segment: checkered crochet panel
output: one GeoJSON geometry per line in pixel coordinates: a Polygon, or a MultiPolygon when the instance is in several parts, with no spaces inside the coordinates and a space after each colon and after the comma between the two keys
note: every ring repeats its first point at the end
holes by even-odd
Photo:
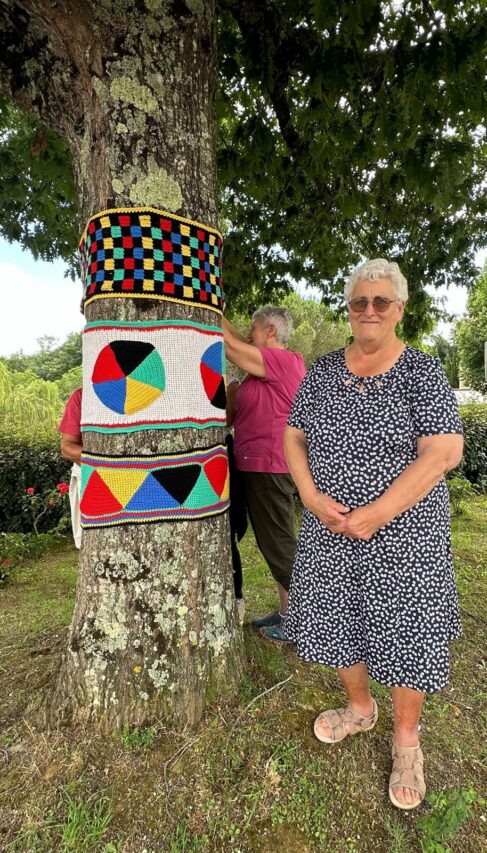
{"type": "Polygon", "coordinates": [[[111,297],[124,297],[162,299],[210,309],[219,313],[224,309],[221,271],[222,237],[219,231],[194,221],[148,207],[143,208],[112,209],[94,215],[88,222],[80,243],[82,281],[84,285],[85,306],[95,299],[111,297]]]}
{"type": "Polygon", "coordinates": [[[81,459],[81,524],[83,528],[102,527],[133,523],[146,523],[166,521],[195,520],[224,512],[229,506],[229,475],[226,445],[217,445],[187,452],[155,455],[125,457],[83,453],[81,459]]]}
{"type": "Polygon", "coordinates": [[[144,429],[167,429],[181,427],[203,428],[226,425],[225,357],[222,331],[219,327],[183,320],[135,322],[97,321],[86,324],[83,335],[83,386],[81,430],[111,433],[131,432],[144,429]]]}

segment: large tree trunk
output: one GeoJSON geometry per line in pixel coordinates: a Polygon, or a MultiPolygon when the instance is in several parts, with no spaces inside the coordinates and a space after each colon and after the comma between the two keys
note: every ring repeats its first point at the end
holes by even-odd
{"type": "MultiPolygon", "coordinates": [[[[72,150],[82,224],[94,213],[112,207],[153,206],[216,226],[215,133],[214,105],[216,80],[215,22],[214,2],[155,0],[98,1],[56,4],[24,0],[10,9],[3,39],[15,42],[16,69],[1,68],[0,83],[19,103],[32,109],[67,137],[72,150]]],[[[197,723],[209,698],[235,691],[243,666],[242,640],[235,609],[229,550],[228,513],[197,521],[84,530],[76,604],[68,645],[52,704],[52,719],[91,722],[105,728],[128,723],[140,725],[158,718],[180,726],[197,723]]],[[[223,430],[212,428],[202,432],[188,428],[175,431],[156,430],[114,435],[84,433],[85,447],[96,454],[162,453],[223,442],[223,430]]],[[[85,319],[142,320],[180,317],[215,323],[218,317],[202,309],[152,300],[110,299],[96,300],[87,306],[85,319]]]]}

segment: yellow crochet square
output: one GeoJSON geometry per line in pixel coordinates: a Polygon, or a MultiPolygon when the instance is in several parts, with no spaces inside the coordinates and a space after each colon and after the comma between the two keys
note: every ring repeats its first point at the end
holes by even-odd
{"type": "Polygon", "coordinates": [[[215,243],[215,236],[214,234],[210,234],[209,237],[209,243],[210,245],[214,245],[215,243]]]}
{"type": "Polygon", "coordinates": [[[152,249],[153,247],[153,239],[150,237],[142,237],[142,244],[143,248],[148,249],[152,249]]]}
{"type": "Polygon", "coordinates": [[[181,223],[180,229],[181,235],[185,236],[189,236],[190,234],[190,230],[189,226],[185,225],[181,223]]]}
{"type": "Polygon", "coordinates": [[[112,287],[113,283],[111,280],[104,280],[101,286],[101,290],[104,291],[112,291],[112,287]]]}
{"type": "Polygon", "coordinates": [[[211,294],[211,298],[212,304],[216,305],[218,303],[218,299],[216,295],[215,294],[211,294]]]}
{"type": "Polygon", "coordinates": [[[111,222],[110,217],[106,216],[102,216],[101,218],[100,216],[100,223],[102,228],[110,228],[111,226],[111,222]]]}
{"type": "Polygon", "coordinates": [[[182,245],[181,249],[182,255],[186,256],[190,256],[191,255],[191,251],[190,247],[186,245],[182,245]]]}
{"type": "Polygon", "coordinates": [[[214,274],[210,273],[210,282],[211,284],[215,284],[216,282],[216,278],[214,274]]]}
{"type": "Polygon", "coordinates": [[[192,297],[194,292],[192,287],[188,286],[183,286],[183,293],[185,297],[192,297]]]}
{"type": "Polygon", "coordinates": [[[155,269],[154,268],[154,259],[152,258],[145,258],[143,261],[143,265],[144,269],[151,270],[155,269]]]}
{"type": "Polygon", "coordinates": [[[153,280],[145,279],[144,278],[143,285],[143,290],[147,292],[153,292],[155,287],[155,283],[153,280]]]}
{"type": "Polygon", "coordinates": [[[151,224],[151,217],[147,215],[140,215],[139,218],[139,222],[142,227],[150,228],[151,224]]]}
{"type": "Polygon", "coordinates": [[[114,270],[114,259],[112,258],[106,258],[104,264],[106,270],[114,270]]]}
{"type": "Polygon", "coordinates": [[[112,237],[108,237],[103,239],[103,245],[104,249],[113,249],[114,247],[113,239],[112,237]]]}
{"type": "Polygon", "coordinates": [[[191,277],[192,275],[192,268],[189,266],[183,266],[183,275],[187,277],[191,277]]]}

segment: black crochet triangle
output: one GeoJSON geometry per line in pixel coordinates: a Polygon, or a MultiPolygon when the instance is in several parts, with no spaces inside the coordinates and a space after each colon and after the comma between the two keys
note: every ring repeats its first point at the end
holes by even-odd
{"type": "Polygon", "coordinates": [[[141,364],[144,360],[155,348],[152,344],[140,341],[123,340],[111,341],[110,346],[115,355],[117,362],[126,377],[141,364]]]}
{"type": "Polygon", "coordinates": [[[152,474],[163,488],[176,500],[182,505],[189,495],[197,482],[201,469],[200,464],[189,464],[176,468],[163,468],[152,471],[152,474]]]}
{"type": "Polygon", "coordinates": [[[214,406],[220,409],[226,409],[226,391],[224,379],[222,379],[216,390],[214,395],[211,401],[214,406]]]}

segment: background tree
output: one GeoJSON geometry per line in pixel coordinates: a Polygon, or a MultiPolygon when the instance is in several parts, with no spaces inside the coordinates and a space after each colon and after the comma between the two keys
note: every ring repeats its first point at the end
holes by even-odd
{"type": "MultiPolygon", "coordinates": [[[[0,90],[68,141],[74,172],[79,230],[91,215],[106,208],[146,205],[164,209],[216,226],[215,133],[216,47],[214,3],[113,0],[52,3],[21,1],[0,5],[0,90]]],[[[94,721],[105,728],[126,723],[140,724],[158,717],[179,726],[198,721],[210,695],[234,691],[242,669],[241,634],[236,617],[229,557],[228,517],[220,514],[200,522],[120,527],[84,531],[77,596],[66,654],[53,701],[55,719],[94,721]]],[[[89,434],[91,452],[126,454],[184,450],[201,445],[202,435],[195,429],[161,432],[156,430],[116,435],[89,434]]],[[[99,300],[86,307],[87,320],[106,319],[145,320],[172,317],[209,321],[204,309],[150,301],[99,300]]],[[[58,228],[59,246],[72,232],[50,215],[46,233],[58,228]]],[[[205,429],[204,444],[213,444],[223,440],[223,429],[205,429]]]]}
{"type": "Polygon", "coordinates": [[[461,377],[469,387],[483,393],[487,393],[487,384],[485,375],[484,348],[487,341],[487,264],[482,274],[478,279],[468,298],[467,309],[467,316],[458,323],[456,331],[456,338],[459,354],[459,366],[461,377]]]}
{"type": "Polygon", "coordinates": [[[5,359],[10,371],[14,372],[30,370],[34,372],[39,378],[52,381],[58,380],[69,371],[80,367],[82,359],[82,345],[80,333],[71,333],[61,345],[56,346],[57,339],[47,335],[38,339],[39,352],[27,356],[22,352],[15,353],[5,359]]]}
{"type": "Polygon", "coordinates": [[[444,369],[451,386],[454,388],[459,388],[459,354],[457,345],[455,339],[455,330],[452,333],[452,341],[447,340],[444,336],[437,334],[432,336],[430,345],[427,350],[439,359],[444,369]]]}
{"type": "MultiPolygon", "coordinates": [[[[342,283],[350,267],[365,257],[386,256],[399,262],[410,282],[411,295],[403,330],[409,341],[428,329],[433,300],[425,291],[425,284],[468,284],[475,275],[474,254],[487,240],[485,194],[481,186],[486,164],[486,89],[478,83],[486,75],[487,7],[478,0],[409,0],[403,4],[374,0],[346,0],[334,4],[318,0],[219,0],[219,50],[220,84],[217,98],[219,186],[223,227],[226,231],[225,280],[229,302],[243,311],[276,299],[290,287],[290,277],[320,287],[327,303],[339,305],[342,283]]],[[[44,257],[60,254],[72,264],[78,233],[73,225],[74,193],[66,144],[37,122],[5,102],[0,103],[0,167],[6,178],[0,186],[0,231],[9,239],[17,239],[44,257]]],[[[146,14],[150,8],[172,9],[170,2],[127,2],[118,5],[146,14]]]]}

